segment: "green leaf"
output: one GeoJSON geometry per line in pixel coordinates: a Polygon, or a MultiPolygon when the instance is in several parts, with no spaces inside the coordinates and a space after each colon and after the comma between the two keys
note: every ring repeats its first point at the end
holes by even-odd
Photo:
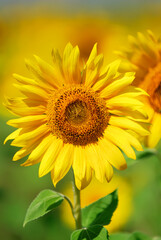
{"type": "Polygon", "coordinates": [[[128,240],[152,240],[152,238],[140,232],[135,232],[131,234],[127,239],[128,240]]]}
{"type": "Polygon", "coordinates": [[[84,227],[88,227],[94,225],[107,225],[110,223],[112,215],[116,208],[118,203],[117,191],[114,191],[114,192],[102,198],[82,209],[82,224],[84,227]]]}
{"type": "Polygon", "coordinates": [[[51,190],[42,190],[38,195],[32,202],[29,207],[26,214],[23,226],[24,226],[29,222],[38,218],[44,215],[61,204],[64,199],[64,198],[61,194],[51,190]]]}
{"type": "Polygon", "coordinates": [[[71,236],[70,240],[108,240],[109,238],[107,230],[103,227],[98,225],[90,227],[74,231],[71,236]]]}

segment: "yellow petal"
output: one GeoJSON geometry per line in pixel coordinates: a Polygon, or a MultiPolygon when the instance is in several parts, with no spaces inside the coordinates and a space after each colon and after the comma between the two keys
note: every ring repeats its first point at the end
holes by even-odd
{"type": "Polygon", "coordinates": [[[64,66],[64,74],[66,79],[68,83],[74,83],[79,84],[81,81],[81,72],[79,68],[79,62],[80,54],[78,46],[77,46],[73,48],[67,60],[66,58],[66,62],[64,66]]]}
{"type": "Polygon", "coordinates": [[[129,42],[131,47],[137,49],[139,49],[139,45],[138,41],[134,36],[130,35],[128,36],[128,40],[129,42]]]}
{"type": "Polygon", "coordinates": [[[35,100],[42,101],[46,102],[48,98],[48,96],[47,92],[37,86],[25,85],[14,84],[15,87],[19,89],[19,91],[23,93],[23,94],[31,99],[35,100]]]}
{"type": "Polygon", "coordinates": [[[28,155],[32,150],[29,146],[28,148],[23,148],[16,152],[14,156],[13,157],[13,161],[16,161],[28,155]]]}
{"type": "Polygon", "coordinates": [[[22,84],[29,85],[35,85],[38,83],[33,79],[27,78],[23,76],[17,74],[13,74],[13,76],[16,80],[22,84]]]}
{"type": "Polygon", "coordinates": [[[79,84],[81,81],[81,72],[79,68],[80,62],[79,64],[80,52],[78,46],[76,46],[73,50],[70,56],[70,64],[71,62],[70,67],[71,67],[70,70],[73,82],[77,84],[79,84]]]}
{"type": "Polygon", "coordinates": [[[39,158],[34,159],[36,160],[31,161],[27,159],[23,164],[20,165],[22,166],[26,166],[24,167],[31,166],[32,166],[36,164],[41,162],[42,158],[42,156],[39,158]]]}
{"type": "Polygon", "coordinates": [[[120,96],[119,95],[117,96],[107,100],[106,102],[106,106],[110,109],[112,109],[116,108],[121,109],[126,108],[124,109],[138,110],[138,108],[140,108],[144,106],[144,104],[140,101],[137,99],[132,98],[128,97],[120,96]]]}
{"type": "Polygon", "coordinates": [[[124,131],[124,134],[125,136],[128,140],[131,146],[132,146],[138,151],[143,151],[142,145],[140,143],[138,139],[140,138],[137,139],[135,136],[136,135],[133,135],[126,131],[124,131]]]}
{"type": "Polygon", "coordinates": [[[48,86],[52,86],[53,88],[57,88],[61,86],[64,82],[63,78],[59,78],[59,76],[57,76],[57,68],[55,71],[54,67],[47,63],[39,57],[35,55],[34,56],[36,63],[36,64],[32,61],[31,60],[27,60],[25,61],[27,65],[27,66],[40,81],[44,83],[48,86]]]}
{"type": "Polygon", "coordinates": [[[145,110],[147,113],[149,118],[148,119],[149,122],[151,122],[153,117],[155,113],[154,109],[153,108],[149,102],[150,101],[145,101],[145,107],[144,105],[145,110]]]}
{"type": "Polygon", "coordinates": [[[89,159],[88,159],[89,157],[88,152],[85,147],[84,151],[83,156],[84,154],[83,159],[84,157],[84,163],[83,163],[85,167],[85,173],[82,175],[84,175],[83,177],[78,174],[76,174],[78,175],[74,174],[75,178],[75,183],[78,189],[81,190],[85,188],[91,181],[92,177],[92,169],[89,163],[89,159]]]}
{"type": "Polygon", "coordinates": [[[104,158],[104,165],[105,163],[104,168],[104,175],[107,181],[110,182],[111,178],[112,180],[113,172],[113,168],[109,162],[108,161],[107,156],[104,151],[103,152],[101,148],[100,150],[100,154],[102,158],[103,160],[104,158]]]}
{"type": "Polygon", "coordinates": [[[51,86],[48,85],[47,82],[37,81],[33,79],[29,78],[27,78],[23,76],[17,74],[13,74],[13,77],[17,80],[19,84],[30,85],[32,85],[40,87],[43,89],[45,89],[45,91],[50,92],[51,90],[51,86]]]}
{"type": "Polygon", "coordinates": [[[42,75],[46,81],[52,85],[54,87],[60,87],[63,83],[64,85],[64,81],[63,77],[59,78],[60,76],[61,75],[57,76],[57,74],[58,70],[53,67],[55,66],[51,66],[51,65],[47,63],[39,57],[34,55],[35,58],[42,73],[42,75]]]}
{"type": "Polygon", "coordinates": [[[46,115],[35,115],[33,116],[26,116],[21,118],[13,119],[9,120],[7,123],[8,125],[18,128],[28,127],[38,125],[42,125],[46,120],[46,115]]]}
{"type": "Polygon", "coordinates": [[[77,176],[80,180],[84,178],[85,172],[86,162],[85,164],[86,160],[85,149],[84,149],[81,147],[76,146],[74,149],[74,155],[72,167],[73,167],[74,175],[77,176]]]}
{"type": "Polygon", "coordinates": [[[120,64],[121,61],[119,60],[115,60],[117,61],[114,61],[108,65],[108,69],[106,77],[106,80],[103,81],[109,80],[108,81],[108,84],[110,84],[113,80],[114,77],[120,76],[120,73],[118,73],[118,68],[120,64]]]}
{"type": "Polygon", "coordinates": [[[152,133],[148,136],[147,143],[149,147],[154,148],[158,143],[161,138],[161,114],[159,113],[155,113],[153,118],[152,120],[152,124],[150,128],[150,133],[152,133]]]}
{"type": "Polygon", "coordinates": [[[92,179],[92,169],[89,164],[87,157],[86,156],[86,160],[87,160],[85,164],[86,164],[85,171],[85,175],[83,179],[81,179],[81,182],[77,177],[76,180],[76,184],[77,188],[81,190],[88,186],[92,179]]]}
{"type": "Polygon", "coordinates": [[[108,183],[109,182],[110,182],[113,176],[113,168],[109,162],[107,162],[107,166],[105,170],[105,177],[108,183]]]}
{"type": "Polygon", "coordinates": [[[152,67],[153,67],[154,64],[153,59],[148,56],[144,51],[138,50],[138,52],[137,50],[133,56],[132,55],[131,62],[136,65],[140,68],[145,69],[143,70],[147,70],[152,67]]]}
{"type": "Polygon", "coordinates": [[[41,126],[35,129],[31,129],[31,130],[28,129],[21,134],[22,135],[17,136],[13,142],[11,144],[12,146],[25,147],[30,141],[34,141],[35,142],[44,135],[48,133],[49,131],[46,125],[41,125],[41,126]]]}
{"type": "Polygon", "coordinates": [[[125,106],[125,108],[119,109],[109,109],[109,112],[113,115],[117,115],[121,117],[125,117],[131,119],[135,121],[144,121],[148,119],[148,117],[147,112],[142,109],[138,109],[136,110],[135,108],[135,111],[131,111],[131,109],[127,109],[125,106]]]}
{"type": "Polygon", "coordinates": [[[132,86],[130,86],[126,87],[123,91],[120,91],[120,96],[129,97],[137,97],[142,95],[146,96],[150,96],[149,95],[147,92],[140,88],[132,86]]]}
{"type": "Polygon", "coordinates": [[[53,137],[53,138],[49,147],[45,153],[41,161],[39,169],[39,177],[41,177],[45,175],[53,169],[54,165],[54,163],[60,152],[62,148],[63,144],[63,142],[59,139],[53,137]]]}
{"type": "Polygon", "coordinates": [[[67,65],[66,64],[67,62],[69,57],[70,57],[71,52],[73,49],[73,47],[71,43],[69,42],[66,46],[63,53],[63,64],[67,65]]]}
{"type": "Polygon", "coordinates": [[[86,64],[88,66],[90,66],[93,62],[97,55],[97,44],[96,42],[91,52],[86,64]]]}
{"type": "Polygon", "coordinates": [[[26,108],[27,107],[25,103],[23,101],[24,98],[16,97],[18,98],[5,98],[5,101],[4,106],[10,110],[13,108],[14,110],[14,108],[16,109],[19,108],[17,109],[22,108],[26,108]]]}
{"type": "Polygon", "coordinates": [[[54,65],[57,65],[60,70],[61,72],[62,70],[62,59],[60,55],[58,50],[54,48],[53,47],[52,54],[54,65]]]}
{"type": "Polygon", "coordinates": [[[69,63],[69,61],[70,55],[73,49],[73,45],[72,47],[71,43],[68,43],[65,48],[63,54],[63,58],[62,62],[63,70],[66,82],[69,83],[70,83],[71,79],[70,81],[70,75],[68,71],[69,63]]]}
{"type": "Polygon", "coordinates": [[[111,142],[115,145],[119,147],[129,158],[136,159],[136,157],[135,153],[133,149],[130,145],[130,144],[126,135],[124,134],[125,130],[123,130],[117,127],[108,125],[107,129],[105,133],[105,137],[111,142]]]}
{"type": "Polygon", "coordinates": [[[42,138],[38,139],[36,142],[30,141],[27,146],[23,148],[16,152],[13,158],[13,161],[16,161],[26,156],[32,152],[39,144],[42,140],[42,138]]]}
{"type": "Polygon", "coordinates": [[[118,68],[119,72],[123,73],[130,72],[136,72],[138,69],[139,68],[135,65],[129,62],[125,61],[121,61],[120,65],[119,66],[119,70],[118,68]]]}
{"type": "Polygon", "coordinates": [[[45,110],[46,110],[45,106],[39,104],[42,104],[42,102],[37,102],[37,105],[39,106],[35,106],[34,107],[35,103],[33,100],[31,105],[30,103],[30,107],[23,101],[27,100],[23,98],[19,98],[13,99],[15,98],[9,98],[5,100],[7,101],[6,102],[5,104],[6,108],[14,114],[20,116],[35,115],[44,114],[45,110]],[[33,107],[32,105],[33,103],[33,107]]]}
{"type": "Polygon", "coordinates": [[[34,161],[44,155],[45,152],[50,145],[53,140],[53,136],[51,135],[46,135],[48,136],[43,136],[43,140],[42,138],[41,142],[37,143],[37,145],[31,153],[27,161],[29,162],[27,163],[34,161]]]}
{"type": "Polygon", "coordinates": [[[73,161],[73,155],[74,147],[70,144],[65,144],[62,149],[57,158],[55,161],[53,168],[51,172],[51,176],[54,186],[65,176],[70,169],[73,161]]]}
{"type": "Polygon", "coordinates": [[[151,30],[148,29],[147,31],[148,35],[153,42],[156,43],[157,41],[157,39],[151,30]]]}
{"type": "Polygon", "coordinates": [[[140,44],[144,51],[148,54],[151,59],[154,59],[152,60],[156,62],[160,59],[160,55],[158,51],[157,50],[156,45],[155,47],[154,42],[151,41],[141,33],[139,31],[138,33],[138,39],[140,43],[140,44]]]}
{"type": "Polygon", "coordinates": [[[95,69],[90,70],[92,69],[86,69],[86,74],[85,85],[89,87],[93,84],[94,84],[96,79],[97,79],[98,75],[98,71],[97,68],[93,68],[95,69]]]}
{"type": "MultiPolygon", "coordinates": [[[[109,182],[111,180],[113,173],[112,167],[111,166],[108,160],[108,159],[107,155],[103,152],[102,145],[101,146],[98,142],[98,145],[93,146],[92,144],[91,146],[86,148],[87,153],[89,157],[88,160],[91,167],[94,170],[96,178],[101,182],[103,183],[105,177],[109,182]]],[[[101,139],[100,142],[102,141],[101,139]]]]}
{"type": "Polygon", "coordinates": [[[94,85],[97,81],[99,76],[101,67],[102,67],[103,61],[103,55],[101,54],[97,56],[94,61],[92,66],[90,67],[87,66],[86,73],[85,85],[88,87],[90,87],[94,85]]]}
{"type": "Polygon", "coordinates": [[[91,168],[94,170],[96,178],[101,182],[105,181],[104,180],[104,166],[105,168],[104,164],[102,167],[102,159],[100,155],[98,153],[97,147],[98,148],[97,146],[90,145],[92,146],[87,146],[86,149],[89,163],[91,168]]]}
{"type": "Polygon", "coordinates": [[[121,152],[118,148],[119,147],[117,147],[109,141],[106,139],[104,138],[100,140],[99,144],[102,150],[103,152],[104,150],[104,154],[106,154],[108,162],[112,165],[117,169],[119,170],[123,170],[126,169],[127,165],[124,157],[121,152]]]}
{"type": "Polygon", "coordinates": [[[109,122],[110,125],[119,127],[124,129],[131,130],[136,131],[134,132],[141,134],[139,135],[144,136],[149,135],[149,131],[146,129],[150,126],[149,125],[148,123],[136,122],[134,122],[134,121],[125,117],[123,117],[111,116],[109,122]]]}
{"type": "Polygon", "coordinates": [[[4,144],[9,140],[14,139],[19,136],[22,129],[21,127],[20,129],[18,129],[13,132],[8,136],[7,137],[4,142],[4,144]]]}
{"type": "Polygon", "coordinates": [[[133,82],[134,78],[135,78],[134,73],[126,73],[123,78],[119,79],[114,81],[105,88],[100,92],[100,96],[103,98],[107,98],[115,96],[116,94],[126,87],[133,82]]]}
{"type": "Polygon", "coordinates": [[[14,114],[18,116],[25,117],[27,115],[35,115],[44,114],[46,109],[45,108],[44,106],[34,107],[25,107],[21,106],[20,108],[17,108],[14,106],[15,107],[11,106],[7,106],[7,109],[10,111],[14,114]]]}

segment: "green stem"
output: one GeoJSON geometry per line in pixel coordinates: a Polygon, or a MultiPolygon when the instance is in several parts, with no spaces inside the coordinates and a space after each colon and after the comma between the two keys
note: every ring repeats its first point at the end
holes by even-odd
{"type": "Polygon", "coordinates": [[[66,199],[67,203],[68,202],[72,212],[74,218],[74,211],[72,203],[68,197],[64,195],[61,195],[65,198],[63,199],[66,199]]]}
{"type": "Polygon", "coordinates": [[[81,212],[80,197],[80,191],[76,186],[74,176],[74,172],[73,174],[73,190],[74,200],[73,215],[75,220],[76,228],[76,229],[80,229],[82,228],[81,219],[81,212]]]}

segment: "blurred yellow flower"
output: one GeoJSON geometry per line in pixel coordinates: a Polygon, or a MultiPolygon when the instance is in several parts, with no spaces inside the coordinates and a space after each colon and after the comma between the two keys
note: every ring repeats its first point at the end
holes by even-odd
{"type": "Polygon", "coordinates": [[[119,52],[120,56],[125,59],[120,66],[120,72],[132,71],[136,71],[136,76],[134,82],[133,80],[133,85],[137,86],[143,89],[148,93],[150,97],[144,96],[142,100],[144,101],[151,125],[150,130],[151,134],[145,138],[145,144],[150,147],[155,147],[159,141],[161,137],[161,38],[157,39],[151,31],[147,31],[147,35],[146,36],[141,33],[138,33],[137,37],[129,36],[129,42],[130,46],[122,52],[119,52]]]}
{"type": "Polygon", "coordinates": [[[50,172],[54,186],[62,179],[72,166],[74,172],[77,189],[81,189],[87,186],[91,180],[93,170],[97,179],[101,182],[105,180],[110,181],[113,174],[113,166],[121,171],[127,167],[125,159],[120,149],[122,149],[128,157],[135,159],[135,153],[132,146],[141,152],[142,148],[138,140],[134,137],[133,131],[143,136],[148,135],[147,125],[135,118],[144,119],[146,114],[143,109],[143,105],[136,97],[146,94],[143,90],[134,87],[130,85],[134,78],[134,73],[130,72],[123,74],[117,72],[119,64],[117,61],[107,66],[103,67],[103,54],[97,55],[97,44],[94,45],[88,60],[85,65],[81,64],[79,47],[73,47],[70,43],[66,45],[62,58],[55,48],[52,53],[53,61],[53,65],[48,64],[35,55],[35,61],[26,60],[27,66],[32,72],[36,79],[27,78],[16,74],[13,75],[17,81],[15,85],[25,97],[13,98],[8,99],[6,105],[11,112],[21,117],[20,118],[9,120],[8,124],[19,129],[9,135],[6,140],[14,139],[10,145],[22,147],[13,157],[14,161],[18,160],[29,154],[27,161],[21,165],[28,166],[40,162],[39,173],[40,177],[50,172]]]}
{"type": "MultiPolygon", "coordinates": [[[[94,177],[88,187],[81,191],[81,207],[83,208],[88,205],[102,197],[113,192],[116,189],[118,189],[118,199],[119,199],[117,208],[114,213],[112,217],[111,223],[107,226],[106,227],[107,229],[110,233],[118,231],[126,224],[131,215],[133,209],[132,198],[133,192],[129,181],[128,181],[122,177],[115,175],[112,180],[108,183],[104,183],[102,184],[98,182],[94,177]]],[[[72,228],[74,228],[75,224],[75,223],[72,216],[71,210],[67,202],[64,202],[61,209],[61,215],[63,220],[66,224],[72,228]]],[[[71,199],[73,199],[73,193],[70,184],[68,184],[64,190],[64,194],[70,198],[71,199]]]]}

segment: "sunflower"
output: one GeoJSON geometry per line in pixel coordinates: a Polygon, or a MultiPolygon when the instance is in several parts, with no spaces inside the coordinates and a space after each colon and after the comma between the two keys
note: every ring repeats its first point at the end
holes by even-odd
{"type": "Polygon", "coordinates": [[[137,37],[129,36],[129,47],[125,50],[119,53],[120,56],[125,59],[120,66],[120,72],[132,71],[136,71],[136,77],[132,84],[143,89],[149,94],[150,97],[144,96],[142,100],[144,101],[147,113],[149,117],[149,121],[151,124],[150,130],[151,134],[145,138],[145,144],[149,147],[155,147],[158,143],[161,137],[161,40],[156,38],[151,31],[147,31],[147,35],[143,35],[142,33],[138,33],[137,37]]]}
{"type": "Polygon", "coordinates": [[[74,173],[77,189],[81,189],[87,186],[91,180],[93,172],[100,182],[111,180],[113,173],[113,166],[117,169],[122,170],[128,167],[121,151],[122,149],[128,157],[136,159],[133,147],[141,152],[142,148],[135,136],[135,132],[143,136],[148,134],[147,126],[143,121],[146,117],[146,113],[143,108],[143,103],[138,100],[137,96],[146,94],[143,90],[130,86],[134,78],[134,72],[122,74],[118,73],[119,62],[117,61],[103,68],[103,54],[97,54],[97,44],[95,44],[85,65],[81,63],[79,56],[80,55],[78,46],[74,47],[69,43],[65,48],[62,58],[56,49],[52,50],[53,64],[49,65],[37,56],[34,61],[26,60],[27,66],[32,72],[35,78],[28,78],[15,74],[14,77],[17,81],[15,85],[25,97],[15,98],[8,98],[6,105],[9,110],[21,118],[9,120],[8,125],[19,128],[9,135],[5,141],[12,139],[11,145],[22,148],[14,155],[13,160],[16,161],[28,155],[30,156],[22,165],[26,167],[40,162],[39,173],[40,178],[50,172],[54,186],[66,175],[72,165],[74,173]]]}

